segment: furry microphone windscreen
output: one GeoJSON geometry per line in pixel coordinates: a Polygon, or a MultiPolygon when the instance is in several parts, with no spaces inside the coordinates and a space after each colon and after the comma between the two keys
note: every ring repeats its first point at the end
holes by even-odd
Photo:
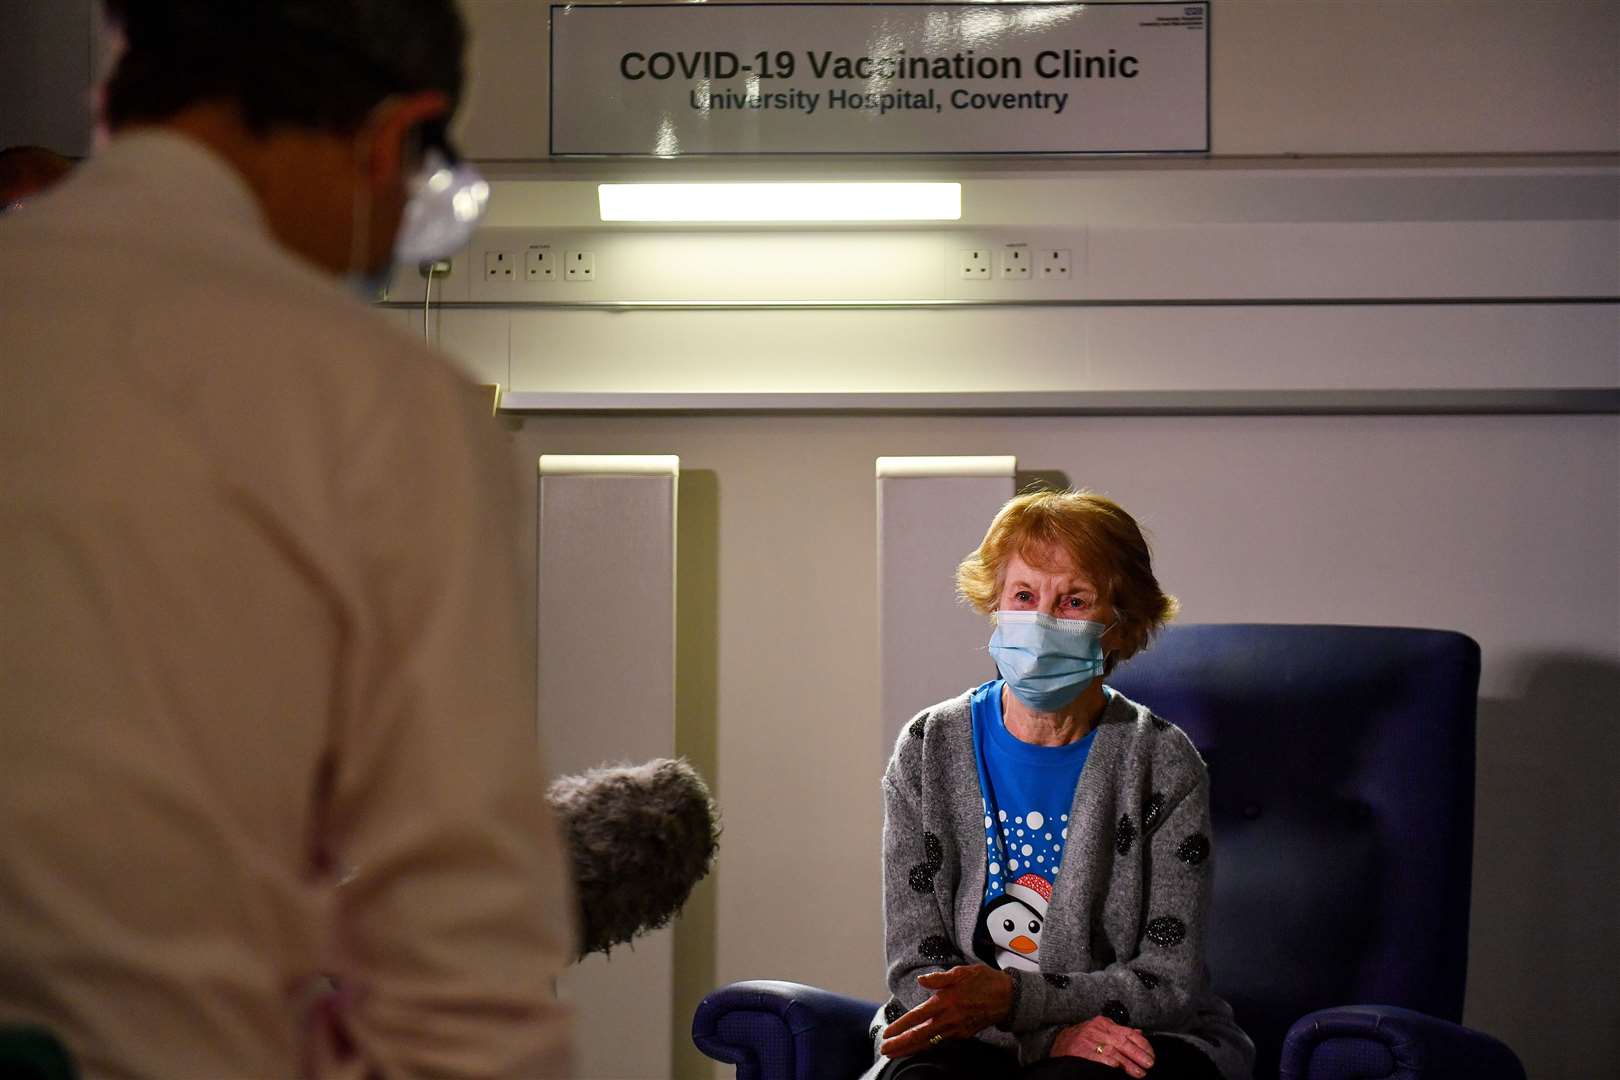
{"type": "Polygon", "coordinates": [[[561,824],[572,864],[581,936],[578,953],[606,952],[643,932],[666,926],[713,864],[720,832],[716,808],[701,776],[684,760],[656,759],[642,764],[605,767],[557,779],[548,790],[548,799],[561,824]]]}

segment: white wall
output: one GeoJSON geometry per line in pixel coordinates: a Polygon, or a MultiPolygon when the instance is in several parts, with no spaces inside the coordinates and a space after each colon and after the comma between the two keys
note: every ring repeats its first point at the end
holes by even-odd
{"type": "MultiPolygon", "coordinates": [[[[1211,22],[1212,147],[1217,155],[1530,153],[1620,150],[1620,14],[1612,0],[1214,0],[1211,22]]],[[[474,31],[474,94],[463,128],[471,153],[489,159],[532,160],[544,158],[549,101],[546,6],[544,0],[464,0],[474,31]]]]}
{"type": "MultiPolygon", "coordinates": [[[[1615,0],[1215,0],[1211,24],[1212,145],[1217,155],[1529,153],[1613,151],[1620,149],[1620,41],[1615,0]]],[[[0,101],[0,145],[39,141],[72,155],[88,150],[89,128],[85,96],[92,66],[91,0],[0,0],[0,101]]],[[[469,152],[478,158],[537,161],[545,157],[548,98],[547,0],[462,0],[473,31],[471,96],[460,125],[469,152]]]]}
{"type": "MultiPolygon", "coordinates": [[[[1612,989],[1620,948],[1612,913],[1620,823],[1611,777],[1620,749],[1620,417],[1087,418],[533,417],[512,423],[517,452],[641,452],[681,454],[678,745],[714,778],[728,820],[719,868],[677,928],[674,1031],[638,1031],[635,1003],[625,1004],[624,1031],[671,1047],[683,1077],[711,1075],[683,1030],[698,996],[730,979],[782,976],[876,997],[881,977],[877,860],[879,736],[872,459],[883,454],[1007,453],[1116,495],[1156,532],[1162,576],[1197,621],[1284,620],[1448,626],[1474,635],[1485,648],[1468,1019],[1513,1043],[1537,1080],[1584,1080],[1620,1056],[1612,989]]],[[[980,227],[1133,227],[1140,242],[1179,222],[1281,230],[1298,267],[1377,278],[1381,265],[1366,246],[1325,261],[1306,240],[1320,224],[1357,225],[1362,238],[1406,221],[1456,243],[1440,258],[1427,240],[1408,249],[1432,261],[1410,289],[1451,296],[1506,272],[1517,296],[1545,296],[1509,242],[1491,262],[1466,255],[1466,237],[1500,237],[1526,223],[1553,276],[1570,272],[1589,295],[1620,293],[1601,260],[1613,242],[1616,154],[1620,149],[1620,3],[1607,0],[1216,0],[1212,37],[1213,162],[1023,163],[1017,173],[980,165],[973,179],[1001,187],[980,227]],[[1583,163],[1546,155],[1606,154],[1583,163]]],[[[990,309],[959,313],[614,312],[459,308],[434,315],[435,333],[484,379],[594,389],[988,389],[1004,383],[1012,343],[1028,389],[1620,386],[1615,305],[1608,306],[990,309]]],[[[466,0],[475,31],[473,99],[461,126],[474,156],[508,160],[504,227],[591,228],[593,165],[540,162],[547,103],[544,0],[466,0]]],[[[74,151],[88,142],[81,89],[92,64],[87,1],[2,0],[0,144],[36,140],[74,151]]],[[[1149,289],[1193,265],[1162,248],[1156,256],[1092,267],[1098,288],[1119,288],[1126,267],[1149,289]]]]}
{"type": "Polygon", "coordinates": [[[514,436],[519,453],[628,451],[682,456],[682,529],[708,545],[701,587],[683,595],[683,664],[707,678],[712,710],[683,710],[676,743],[712,775],[727,820],[718,872],[696,896],[678,964],[675,1045],[685,1077],[711,1074],[685,1055],[690,1008],[707,988],[740,978],[787,978],[876,998],[883,992],[878,862],[880,740],[874,457],[892,454],[1014,453],[1023,469],[1056,470],[1122,500],[1152,530],[1161,580],[1184,601],[1186,621],[1293,621],[1450,627],[1474,636],[1484,647],[1473,925],[1466,1020],[1513,1043],[1537,1080],[1585,1080],[1620,1051],[1610,990],[1620,951],[1610,908],[1620,880],[1620,822],[1611,778],[1620,750],[1620,416],[1577,417],[1093,418],[529,417],[514,436]]]}
{"type": "MultiPolygon", "coordinates": [[[[684,1024],[703,992],[736,978],[785,977],[873,997],[881,995],[878,836],[879,688],[872,458],[887,454],[1005,453],[1118,496],[1156,531],[1162,573],[1194,621],[1307,621],[1452,627],[1484,646],[1469,1021],[1510,1041],[1539,1080],[1582,1080],[1620,1051],[1608,989],[1620,942],[1606,905],[1620,874],[1611,772],[1620,750],[1620,418],[1601,417],[1075,418],[543,416],[520,421],[519,452],[660,452],[683,457],[682,552],[706,552],[699,566],[683,565],[684,702],[676,742],[714,776],[728,822],[719,869],[678,928],[674,1051],[681,1077],[730,1075],[693,1055],[684,1024]]],[[[1608,303],[993,308],[880,311],[630,311],[493,307],[445,312],[440,339],[489,382],[558,391],[1492,389],[1620,386],[1620,170],[1620,3],[1216,0],[1212,94],[1215,159],[1201,163],[861,163],[867,173],[964,179],[968,230],[1071,230],[1081,236],[1074,295],[1091,299],[1478,298],[1608,297],[1608,303]]],[[[803,176],[804,163],[545,164],[505,169],[491,228],[588,237],[599,250],[599,282],[584,300],[804,298],[827,293],[826,237],[638,232],[597,228],[591,182],[626,175],[803,176]],[[811,269],[738,285],[723,269],[752,259],[811,269]]],[[[473,0],[483,75],[465,129],[477,154],[522,160],[544,145],[544,15],[535,4],[473,0]]],[[[888,275],[852,290],[864,296],[953,296],[950,282],[923,279],[955,235],[894,234],[888,275]]],[[[810,175],[849,176],[849,163],[825,163],[810,175]]],[[[837,235],[846,248],[884,235],[837,235]]]]}
{"type": "MultiPolygon", "coordinates": [[[[949,229],[778,230],[608,229],[594,226],[594,186],[583,180],[497,180],[491,223],[476,234],[435,297],[491,305],[480,311],[450,309],[438,338],[487,379],[524,392],[1011,390],[1497,389],[1620,386],[1620,165],[1542,161],[1461,163],[1355,165],[1320,160],[1240,167],[1219,164],[1157,172],[1139,164],[1053,173],[963,167],[964,222],[949,229]],[[1060,282],[964,282],[952,272],[961,249],[1015,241],[1073,251],[1073,278],[1060,282]],[[489,283],[479,273],[486,251],[519,254],[531,243],[596,253],[595,282],[489,283]],[[611,304],[837,301],[919,304],[876,310],[611,310],[611,304]],[[1042,302],[1047,306],[947,306],[964,300],[1042,302]]],[[[415,268],[404,268],[389,295],[403,301],[423,295],[415,268]]]]}

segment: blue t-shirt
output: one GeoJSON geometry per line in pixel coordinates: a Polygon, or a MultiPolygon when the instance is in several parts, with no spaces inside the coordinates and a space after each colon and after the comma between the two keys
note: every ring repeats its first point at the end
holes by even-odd
{"type": "Polygon", "coordinates": [[[1001,706],[1003,680],[995,679],[980,686],[970,696],[974,746],[984,810],[987,868],[985,900],[975,937],[975,952],[990,966],[1038,971],[1040,930],[1059,870],[1068,834],[1068,812],[1095,735],[1095,728],[1079,741],[1054,748],[1023,742],[1005,729],[1001,706]]]}

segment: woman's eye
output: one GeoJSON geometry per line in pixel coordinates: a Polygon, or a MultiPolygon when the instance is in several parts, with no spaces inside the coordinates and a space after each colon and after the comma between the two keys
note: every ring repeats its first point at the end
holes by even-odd
{"type": "Polygon", "coordinates": [[[1028,925],[1028,930],[1031,935],[1038,934],[1042,925],[1037,921],[1032,920],[1028,925]]]}
{"type": "Polygon", "coordinates": [[[1003,924],[1004,931],[1011,932],[1015,929],[1015,923],[1010,919],[1004,919],[1003,924]]]}
{"type": "Polygon", "coordinates": [[[1034,597],[1029,591],[1020,591],[1015,595],[1015,599],[1023,603],[1033,602],[1034,597]]]}
{"type": "Polygon", "coordinates": [[[1082,608],[1086,606],[1086,602],[1083,598],[1076,596],[1069,599],[1069,607],[1077,609],[1082,608]]]}

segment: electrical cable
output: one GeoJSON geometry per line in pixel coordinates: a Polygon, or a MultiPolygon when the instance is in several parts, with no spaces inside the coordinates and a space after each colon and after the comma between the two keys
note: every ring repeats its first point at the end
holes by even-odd
{"type": "Polygon", "coordinates": [[[430,266],[426,274],[426,283],[424,299],[424,318],[423,322],[424,342],[431,346],[430,323],[429,312],[430,314],[432,284],[436,274],[436,269],[430,266]]]}

